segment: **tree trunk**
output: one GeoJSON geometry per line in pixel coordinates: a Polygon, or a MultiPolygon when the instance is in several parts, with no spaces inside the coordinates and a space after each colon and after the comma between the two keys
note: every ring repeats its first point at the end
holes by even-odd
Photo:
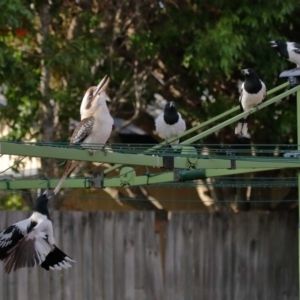
{"type": "MultiPolygon", "coordinates": [[[[40,135],[40,139],[42,142],[49,143],[55,140],[54,108],[54,102],[51,106],[50,92],[50,88],[49,88],[51,73],[50,69],[46,61],[50,53],[48,43],[49,29],[51,21],[50,8],[49,2],[44,1],[40,6],[38,11],[39,15],[40,23],[40,32],[39,41],[41,48],[41,56],[42,54],[41,65],[40,92],[41,92],[40,111],[40,126],[41,130],[40,135]]],[[[54,176],[54,159],[44,158],[46,159],[42,159],[42,169],[45,176],[54,176]]]]}

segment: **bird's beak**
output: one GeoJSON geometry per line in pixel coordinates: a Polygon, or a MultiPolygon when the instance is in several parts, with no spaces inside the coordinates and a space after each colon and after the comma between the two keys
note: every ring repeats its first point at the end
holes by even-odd
{"type": "Polygon", "coordinates": [[[96,88],[93,95],[95,98],[95,96],[100,94],[106,90],[108,86],[110,80],[109,79],[106,74],[106,76],[105,76],[101,81],[96,88]]]}
{"type": "Polygon", "coordinates": [[[241,71],[244,75],[249,74],[249,73],[248,69],[242,69],[241,71]]]}
{"type": "Polygon", "coordinates": [[[49,200],[54,194],[49,191],[49,189],[46,189],[43,194],[46,195],[46,196],[49,200]]]}
{"type": "Polygon", "coordinates": [[[277,47],[277,45],[275,41],[270,41],[269,43],[271,47],[277,47]]]}
{"type": "Polygon", "coordinates": [[[170,103],[170,107],[174,107],[174,102],[172,100],[170,103]]]}

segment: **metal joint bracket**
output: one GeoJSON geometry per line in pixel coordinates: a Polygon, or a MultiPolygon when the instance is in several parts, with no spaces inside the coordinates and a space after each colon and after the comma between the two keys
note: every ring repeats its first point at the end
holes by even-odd
{"type": "Polygon", "coordinates": [[[193,169],[197,168],[198,156],[198,154],[196,148],[191,146],[187,146],[183,147],[181,154],[186,157],[186,168],[189,169],[193,169]]]}
{"type": "Polygon", "coordinates": [[[90,178],[90,181],[91,187],[98,188],[103,188],[104,172],[102,171],[98,172],[97,172],[92,175],[94,176],[90,178]]]}
{"type": "Polygon", "coordinates": [[[119,174],[120,180],[120,185],[123,186],[130,186],[134,184],[134,178],[136,175],[136,174],[135,170],[131,167],[125,167],[120,170],[120,176],[119,174]]]}
{"type": "Polygon", "coordinates": [[[5,180],[7,190],[11,190],[10,185],[10,180],[8,179],[4,179],[4,182],[5,180]]]}
{"type": "Polygon", "coordinates": [[[90,189],[91,187],[91,179],[92,178],[88,177],[84,179],[84,186],[86,189],[90,189]]]}
{"type": "Polygon", "coordinates": [[[298,85],[300,85],[300,68],[294,68],[296,69],[287,70],[282,72],[279,77],[282,78],[283,78],[287,77],[290,87],[294,87],[298,85]]]}
{"type": "MultiPolygon", "coordinates": [[[[229,170],[235,170],[236,168],[236,158],[233,158],[230,160],[231,164],[231,168],[230,166],[229,170]]],[[[236,156],[235,152],[231,151],[226,151],[226,156],[232,156],[236,157],[236,156]]]]}
{"type": "Polygon", "coordinates": [[[174,157],[172,156],[164,156],[162,157],[163,163],[163,168],[170,169],[174,169],[174,157]]]}
{"type": "Polygon", "coordinates": [[[50,178],[48,177],[44,177],[44,180],[47,181],[47,189],[50,189],[51,187],[50,185],[51,181],[50,183],[50,178]]]}

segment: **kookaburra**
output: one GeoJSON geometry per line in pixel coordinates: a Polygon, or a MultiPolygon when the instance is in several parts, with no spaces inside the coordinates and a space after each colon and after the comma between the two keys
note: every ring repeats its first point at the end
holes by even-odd
{"type": "MultiPolygon", "coordinates": [[[[85,143],[100,144],[104,147],[112,131],[113,124],[113,120],[106,104],[106,94],[105,92],[109,83],[109,79],[106,75],[97,86],[93,86],[88,89],[85,94],[80,107],[81,121],[77,126],[74,131],[70,142],[76,144],[83,143],[82,148],[88,148],[90,146],[85,143]]],[[[67,163],[63,175],[53,192],[54,194],[58,193],[65,179],[70,173],[81,161],[67,161],[67,163]]]]}

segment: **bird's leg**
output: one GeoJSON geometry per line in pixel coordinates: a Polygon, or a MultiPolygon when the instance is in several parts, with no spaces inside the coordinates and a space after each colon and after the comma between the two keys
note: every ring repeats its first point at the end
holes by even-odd
{"type": "Polygon", "coordinates": [[[93,152],[90,148],[88,151],[90,156],[93,156],[93,152]]]}
{"type": "Polygon", "coordinates": [[[165,139],[165,147],[168,148],[172,148],[171,143],[169,143],[168,144],[167,139],[165,139]]]}
{"type": "Polygon", "coordinates": [[[101,150],[104,154],[106,157],[107,153],[107,152],[105,148],[105,143],[102,148],[101,149],[101,150]]]}

